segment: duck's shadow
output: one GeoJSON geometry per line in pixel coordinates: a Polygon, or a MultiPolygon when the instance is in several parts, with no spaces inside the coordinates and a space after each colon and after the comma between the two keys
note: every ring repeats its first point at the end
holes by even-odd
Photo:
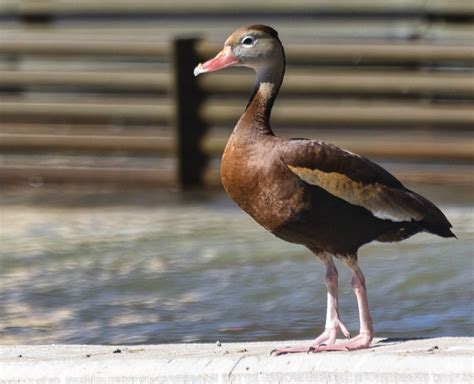
{"type": "Polygon", "coordinates": [[[428,340],[431,338],[425,337],[389,337],[377,341],[377,342],[369,347],[372,348],[370,349],[384,346],[388,344],[399,344],[410,341],[421,340],[428,340]]]}

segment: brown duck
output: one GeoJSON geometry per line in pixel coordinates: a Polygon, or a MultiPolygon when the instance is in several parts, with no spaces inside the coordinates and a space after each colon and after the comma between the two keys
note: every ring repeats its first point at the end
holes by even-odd
{"type": "Polygon", "coordinates": [[[451,224],[437,207],[426,199],[404,187],[401,182],[381,167],[358,155],[319,141],[302,139],[286,139],[275,136],[270,126],[270,113],[284,76],[285,58],[283,47],[275,30],[267,26],[255,25],[238,29],[226,40],[223,50],[212,59],[195,67],[195,75],[233,66],[246,66],[256,70],[256,84],[245,111],[237,123],[224,151],[221,168],[221,177],[224,188],[233,200],[262,226],[281,239],[306,246],[326,267],[325,283],[328,291],[325,330],[311,344],[277,349],[275,354],[330,350],[351,350],[368,348],[373,337],[373,328],[368,302],[364,276],[357,263],[358,248],[372,241],[390,242],[403,240],[423,230],[444,237],[456,237],[451,231],[451,224]],[[360,323],[359,335],[352,338],[340,318],[338,306],[338,276],[333,257],[342,260],[352,271],[352,286],[358,303],[360,323]],[[335,342],[339,330],[346,336],[347,340],[335,342]]]}

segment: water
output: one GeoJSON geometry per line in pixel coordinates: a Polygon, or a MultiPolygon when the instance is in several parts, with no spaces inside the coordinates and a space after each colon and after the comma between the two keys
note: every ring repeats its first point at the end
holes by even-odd
{"type": "MultiPolygon", "coordinates": [[[[237,208],[222,194],[183,195],[163,191],[160,196],[133,195],[125,202],[106,197],[82,199],[81,205],[67,200],[27,204],[20,198],[4,197],[1,208],[0,303],[0,344],[78,343],[121,344],[268,340],[315,337],[324,327],[326,297],[322,267],[305,248],[286,243],[268,234],[237,208]]],[[[470,192],[448,187],[420,190],[439,204],[453,224],[459,241],[422,234],[402,243],[392,244],[373,243],[360,249],[360,264],[366,276],[377,336],[422,337],[473,335],[473,268],[474,220],[470,192]]],[[[338,262],[340,274],[340,302],[342,319],[352,332],[357,332],[358,322],[356,302],[350,287],[350,273],[338,262]]]]}

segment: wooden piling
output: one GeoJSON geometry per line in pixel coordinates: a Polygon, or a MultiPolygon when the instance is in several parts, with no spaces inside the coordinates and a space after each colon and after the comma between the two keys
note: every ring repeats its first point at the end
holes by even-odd
{"type": "Polygon", "coordinates": [[[174,43],[175,88],[175,121],[177,137],[177,152],[179,161],[178,170],[178,178],[181,188],[186,189],[194,187],[202,187],[204,180],[203,176],[207,161],[207,157],[203,152],[201,143],[206,131],[206,126],[199,113],[202,102],[203,95],[198,86],[193,70],[199,61],[196,49],[197,39],[177,39],[174,43]]]}

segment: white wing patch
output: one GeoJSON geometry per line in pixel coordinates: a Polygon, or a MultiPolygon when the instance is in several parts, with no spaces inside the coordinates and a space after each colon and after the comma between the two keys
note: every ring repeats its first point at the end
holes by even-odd
{"type": "Polygon", "coordinates": [[[324,189],[331,194],[348,202],[365,208],[371,212],[376,218],[392,220],[396,222],[417,220],[421,220],[423,216],[413,205],[412,198],[403,191],[388,187],[377,183],[371,184],[365,184],[355,181],[344,175],[336,172],[324,172],[317,169],[312,169],[301,167],[296,167],[288,165],[289,169],[301,179],[307,183],[324,189]]]}

